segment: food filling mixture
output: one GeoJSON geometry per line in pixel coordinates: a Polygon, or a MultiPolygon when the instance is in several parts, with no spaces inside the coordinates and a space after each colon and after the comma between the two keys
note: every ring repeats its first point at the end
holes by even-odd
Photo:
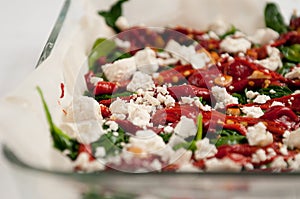
{"type": "Polygon", "coordinates": [[[258,29],[253,35],[247,35],[232,25],[219,21],[212,24],[204,31],[180,27],[160,29],[129,26],[121,11],[123,0],[113,5],[110,10],[98,12],[118,35],[111,39],[97,39],[89,57],[89,70],[85,77],[87,89],[83,96],[74,98],[71,104],[63,108],[63,123],[59,126],[54,125],[44,99],[43,100],[55,148],[61,151],[73,161],[75,170],[81,172],[90,172],[106,170],[115,170],[129,172],[162,172],[166,171],[189,172],[208,172],[223,171],[227,172],[252,171],[286,172],[300,170],[300,18],[294,12],[287,26],[284,21],[277,6],[269,2],[265,8],[265,28],[258,29]]]}

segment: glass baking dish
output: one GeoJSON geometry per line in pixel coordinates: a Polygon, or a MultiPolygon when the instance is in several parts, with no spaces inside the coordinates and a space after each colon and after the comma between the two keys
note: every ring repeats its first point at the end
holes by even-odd
{"type": "MultiPolygon", "coordinates": [[[[212,173],[149,173],[137,174],[116,172],[80,173],[74,173],[40,167],[28,163],[17,156],[9,145],[4,145],[2,151],[6,160],[10,163],[12,176],[14,176],[21,194],[25,198],[32,199],[37,198],[54,199],[66,198],[83,199],[118,198],[183,198],[187,199],[198,198],[224,198],[228,199],[251,198],[299,198],[300,194],[300,173],[268,173],[260,172],[232,173],[228,172],[212,173]]],[[[66,0],[55,26],[46,44],[38,63],[39,66],[50,54],[60,33],[66,15],[74,11],[69,9],[69,5],[73,3],[69,0],[66,0]]],[[[140,6],[144,11],[148,7],[135,1],[128,6],[131,11],[136,9],[140,6]]],[[[288,2],[277,1],[283,8],[288,10],[289,6],[296,5],[294,0],[293,5],[288,2]]],[[[133,19],[134,12],[125,11],[125,15],[133,19]]],[[[158,5],[160,1],[154,1],[150,4],[154,7],[158,5]]],[[[167,22],[163,20],[154,25],[161,25],[167,22]]],[[[152,21],[155,17],[149,15],[148,21],[152,21]]],[[[186,24],[184,20],[179,20],[178,23],[186,24]]],[[[139,23],[142,21],[136,20],[135,23],[139,23]]],[[[209,2],[203,0],[204,4],[209,2]]],[[[235,2],[231,0],[229,4],[235,2]]],[[[187,24],[193,26],[193,23],[187,24]]],[[[244,0],[243,3],[248,3],[244,0]]]]}

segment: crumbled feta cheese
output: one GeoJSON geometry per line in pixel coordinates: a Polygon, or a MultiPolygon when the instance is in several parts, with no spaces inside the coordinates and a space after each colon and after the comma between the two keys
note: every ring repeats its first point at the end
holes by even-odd
{"type": "Polygon", "coordinates": [[[181,100],[183,104],[192,104],[194,101],[194,99],[190,97],[181,97],[181,100]]]}
{"type": "Polygon", "coordinates": [[[192,155],[192,151],[184,149],[185,148],[181,148],[179,149],[173,153],[169,161],[169,164],[175,164],[179,166],[181,166],[189,163],[191,159],[192,155]]]}
{"type": "Polygon", "coordinates": [[[127,20],[124,16],[120,16],[116,21],[115,23],[117,27],[121,30],[124,30],[129,28],[130,27],[128,22],[127,20]]]}
{"type": "Polygon", "coordinates": [[[257,29],[255,33],[247,38],[253,43],[263,45],[268,44],[272,41],[277,39],[279,37],[279,33],[269,28],[260,28],[262,29],[257,29]]]}
{"type": "Polygon", "coordinates": [[[170,95],[166,95],[165,98],[166,96],[166,100],[164,102],[165,106],[168,107],[175,106],[175,99],[170,95]]]}
{"type": "Polygon", "coordinates": [[[168,90],[164,87],[159,86],[157,87],[156,88],[157,92],[162,94],[163,95],[169,94],[168,90]]]}
{"type": "Polygon", "coordinates": [[[132,103],[129,103],[128,106],[128,120],[132,122],[134,124],[138,126],[143,127],[148,126],[150,121],[151,117],[149,113],[149,107],[148,107],[144,105],[140,105],[132,103]]]}
{"type": "Polygon", "coordinates": [[[212,88],[212,93],[214,96],[217,102],[215,106],[216,110],[218,108],[225,108],[226,105],[231,104],[238,104],[238,98],[232,96],[228,93],[224,87],[214,86],[212,88]]]}
{"type": "Polygon", "coordinates": [[[165,50],[171,52],[169,53],[173,53],[173,57],[175,57],[179,58],[181,63],[184,64],[191,63],[193,67],[193,68],[198,69],[203,67],[208,63],[210,62],[210,58],[204,52],[198,53],[196,51],[194,46],[193,45],[186,47],[188,46],[181,45],[175,41],[174,40],[170,40],[167,44],[165,48],[165,50]]]}
{"type": "Polygon", "coordinates": [[[242,112],[246,114],[246,117],[258,118],[262,116],[263,114],[264,116],[264,113],[260,107],[256,107],[252,106],[253,107],[248,107],[244,106],[246,107],[241,108],[242,112]]]}
{"type": "Polygon", "coordinates": [[[214,32],[218,35],[220,36],[221,35],[225,34],[231,27],[231,25],[227,23],[225,23],[222,19],[218,19],[216,20],[212,23],[210,24],[208,28],[209,30],[214,32]]]}
{"type": "Polygon", "coordinates": [[[150,75],[143,73],[139,71],[135,72],[132,79],[127,86],[127,90],[130,91],[135,92],[139,89],[148,90],[154,87],[154,83],[150,75]]]}
{"type": "Polygon", "coordinates": [[[291,79],[300,79],[300,67],[296,67],[291,70],[293,71],[288,72],[285,76],[286,78],[291,79]]]}
{"type": "Polygon", "coordinates": [[[104,147],[101,146],[96,148],[95,157],[98,158],[102,158],[106,156],[106,152],[104,147]]]}
{"type": "Polygon", "coordinates": [[[91,172],[95,171],[104,170],[105,168],[104,164],[101,164],[100,161],[89,161],[90,155],[84,152],[82,153],[80,153],[76,160],[74,162],[74,166],[76,167],[80,167],[80,169],[86,172],[91,172]]]}
{"type": "Polygon", "coordinates": [[[157,100],[161,101],[160,102],[160,103],[164,103],[166,99],[165,95],[164,97],[160,92],[157,96],[157,100]]]}
{"type": "Polygon", "coordinates": [[[136,136],[133,136],[129,138],[129,142],[131,145],[132,146],[142,149],[142,151],[147,153],[154,154],[159,151],[164,149],[166,146],[166,145],[161,137],[151,130],[141,130],[136,132],[136,136]]]}
{"type": "Polygon", "coordinates": [[[149,104],[153,106],[157,106],[160,105],[160,101],[154,97],[152,96],[148,93],[147,92],[144,96],[144,100],[146,100],[149,104]]]}
{"type": "Polygon", "coordinates": [[[162,52],[158,52],[156,53],[159,58],[167,59],[172,57],[170,55],[168,52],[163,52],[165,51],[162,52]]]}
{"type": "Polygon", "coordinates": [[[232,160],[228,158],[219,159],[215,158],[213,158],[205,161],[206,170],[210,172],[227,171],[232,171],[236,172],[241,171],[242,167],[243,166],[239,164],[232,160]]]}
{"type": "Polygon", "coordinates": [[[245,163],[247,164],[244,164],[245,169],[248,170],[253,170],[254,168],[253,164],[249,163],[245,163]]]}
{"type": "Polygon", "coordinates": [[[117,131],[119,127],[117,123],[114,121],[107,121],[105,124],[109,126],[109,129],[113,131],[117,131]]]}
{"type": "Polygon", "coordinates": [[[175,134],[173,134],[170,138],[168,144],[170,147],[173,147],[177,145],[182,143],[186,143],[186,141],[181,137],[175,134]]]}
{"type": "Polygon", "coordinates": [[[284,160],[285,159],[281,156],[277,156],[279,157],[276,157],[270,165],[271,168],[279,169],[283,169],[287,168],[288,165],[287,164],[284,160]]]}
{"type": "Polygon", "coordinates": [[[255,125],[247,128],[246,138],[247,137],[250,146],[261,146],[263,147],[268,145],[272,143],[273,141],[273,137],[271,133],[265,130],[267,129],[265,125],[261,122],[260,122],[255,125]]]}
{"type": "Polygon", "coordinates": [[[208,34],[209,38],[217,40],[219,40],[219,36],[213,31],[209,31],[208,34]]]}
{"type": "Polygon", "coordinates": [[[289,158],[288,161],[289,168],[293,169],[294,170],[299,170],[300,168],[300,153],[299,153],[297,154],[296,154],[294,158],[289,158]]]}
{"type": "Polygon", "coordinates": [[[133,57],[129,58],[126,58],[118,60],[111,64],[106,64],[102,66],[103,71],[107,79],[112,82],[116,82],[130,79],[131,76],[135,73],[136,69],[136,65],[135,61],[133,57]]]}
{"type": "Polygon", "coordinates": [[[267,46],[267,52],[269,56],[268,58],[260,60],[256,60],[255,63],[259,64],[270,70],[274,71],[282,67],[282,64],[280,52],[277,48],[269,46],[267,46]]]}
{"type": "Polygon", "coordinates": [[[95,87],[98,83],[99,82],[103,81],[103,79],[98,77],[97,77],[94,76],[90,78],[90,83],[94,85],[95,87]]]}
{"type": "Polygon", "coordinates": [[[172,58],[174,57],[165,59],[158,58],[157,60],[159,65],[162,66],[167,66],[176,64],[179,60],[178,58],[172,58]]]}
{"type": "Polygon", "coordinates": [[[160,161],[158,159],[154,159],[150,165],[151,168],[155,171],[160,171],[162,169],[162,165],[160,161]]]}
{"type": "Polygon", "coordinates": [[[128,49],[130,48],[131,44],[129,41],[124,41],[118,38],[115,38],[114,40],[117,46],[121,48],[128,49]]]}
{"type": "Polygon", "coordinates": [[[142,71],[144,73],[148,74],[152,74],[157,71],[159,67],[155,52],[151,48],[147,47],[146,48],[137,52],[134,56],[136,64],[138,70],[142,71]]]}
{"type": "Polygon", "coordinates": [[[209,105],[205,105],[205,106],[202,104],[198,97],[195,97],[194,100],[195,105],[199,108],[204,111],[211,111],[212,109],[209,105]]]}
{"type": "Polygon", "coordinates": [[[170,126],[166,126],[165,128],[164,126],[164,132],[167,133],[172,133],[174,129],[174,128],[170,126]]]}
{"type": "Polygon", "coordinates": [[[116,100],[111,103],[109,108],[111,112],[111,113],[116,114],[125,114],[125,116],[128,112],[128,107],[125,101],[119,98],[116,99],[116,100]]]}
{"type": "Polygon", "coordinates": [[[238,38],[226,37],[220,44],[220,48],[224,51],[230,53],[236,53],[241,52],[246,53],[247,50],[251,48],[251,42],[250,42],[244,38],[238,38]]]}
{"type": "Polygon", "coordinates": [[[181,118],[180,120],[174,129],[174,132],[178,135],[184,138],[186,138],[190,136],[195,136],[197,131],[197,128],[193,120],[193,119],[188,118],[185,116],[181,116],[181,118]]]}
{"type": "Polygon", "coordinates": [[[267,153],[268,151],[267,158],[267,159],[271,159],[273,157],[277,155],[277,154],[274,150],[273,148],[267,148],[267,153]]]}
{"type": "Polygon", "coordinates": [[[271,94],[275,94],[276,92],[276,91],[272,89],[269,91],[271,94]]]}
{"type": "Polygon", "coordinates": [[[195,156],[196,160],[208,158],[214,156],[217,152],[217,147],[216,149],[215,145],[209,143],[209,139],[207,138],[205,138],[196,142],[197,150],[195,152],[195,156]]]}
{"type": "Polygon", "coordinates": [[[288,152],[287,147],[288,146],[285,145],[281,146],[279,150],[282,155],[288,155],[288,152]]]}
{"type": "Polygon", "coordinates": [[[73,102],[66,108],[67,115],[63,119],[66,124],[70,124],[67,126],[69,130],[74,132],[76,132],[72,134],[75,135],[80,142],[87,144],[97,140],[104,132],[102,128],[103,120],[100,109],[99,103],[94,99],[90,97],[84,96],[73,98],[73,102]]]}
{"type": "Polygon", "coordinates": [[[189,60],[189,62],[193,65],[191,66],[195,69],[199,69],[205,67],[207,63],[209,63],[211,59],[210,60],[210,56],[209,58],[206,53],[202,52],[201,53],[197,53],[192,55],[191,56],[189,60]]]}
{"type": "Polygon", "coordinates": [[[284,106],[284,104],[282,103],[277,101],[273,101],[270,107],[277,106],[284,106]]]}
{"type": "Polygon", "coordinates": [[[265,95],[259,95],[252,101],[255,103],[263,104],[267,102],[267,101],[271,99],[269,96],[265,95]]]}
{"type": "Polygon", "coordinates": [[[110,118],[111,119],[116,120],[117,119],[122,120],[126,119],[126,115],[124,114],[113,113],[110,118]]]}
{"type": "Polygon", "coordinates": [[[263,149],[259,149],[254,153],[252,155],[252,162],[256,163],[263,162],[267,160],[267,156],[265,151],[263,149]]]}
{"type": "Polygon", "coordinates": [[[258,92],[254,92],[250,90],[251,91],[247,91],[246,93],[246,97],[249,99],[253,99],[258,95],[260,94],[258,92]]]}
{"type": "Polygon", "coordinates": [[[299,128],[295,130],[290,132],[288,131],[285,132],[283,136],[284,137],[283,141],[285,145],[286,144],[289,148],[294,149],[292,148],[296,148],[300,149],[300,128],[299,128]]]}

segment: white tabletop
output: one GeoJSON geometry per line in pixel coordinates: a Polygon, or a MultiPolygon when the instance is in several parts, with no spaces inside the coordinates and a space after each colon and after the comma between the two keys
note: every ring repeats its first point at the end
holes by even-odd
{"type": "MultiPolygon", "coordinates": [[[[0,34],[1,38],[0,53],[0,98],[21,83],[24,79],[34,68],[37,62],[41,52],[46,42],[62,6],[64,1],[62,0],[28,0],[24,1],[20,0],[13,0],[7,1],[1,0],[0,17],[1,27],[0,34]]],[[[14,180],[9,173],[8,166],[0,154],[0,188],[1,198],[19,199],[21,198],[15,185],[14,180]]]]}

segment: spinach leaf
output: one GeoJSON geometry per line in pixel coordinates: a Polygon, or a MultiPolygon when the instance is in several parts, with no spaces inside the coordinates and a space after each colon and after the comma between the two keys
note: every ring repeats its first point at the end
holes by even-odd
{"type": "Polygon", "coordinates": [[[133,93],[134,92],[124,91],[126,92],[119,93],[115,93],[111,95],[109,94],[104,94],[95,96],[95,98],[97,101],[109,99],[113,99],[119,97],[131,96],[133,93]]]}
{"type": "MultiPolygon", "coordinates": [[[[118,132],[117,130],[118,135],[117,136],[111,131],[110,131],[106,134],[102,135],[97,141],[91,144],[93,152],[95,153],[97,147],[104,147],[104,148],[106,152],[106,156],[114,156],[120,152],[122,148],[123,148],[122,143],[128,143],[129,141],[129,135],[127,135],[123,129],[119,127],[118,132]]],[[[104,125],[103,129],[107,129],[109,127],[104,125]]]]}
{"type": "Polygon", "coordinates": [[[293,63],[286,62],[282,64],[284,65],[276,71],[278,73],[282,75],[283,76],[289,72],[290,72],[291,68],[297,66],[293,63]]]}
{"type": "Polygon", "coordinates": [[[270,96],[270,98],[278,98],[289,95],[293,93],[288,87],[284,87],[272,85],[270,85],[270,86],[266,88],[262,88],[257,91],[261,94],[262,94],[270,96]]]}
{"type": "Polygon", "coordinates": [[[238,98],[238,102],[242,104],[246,104],[247,102],[247,98],[245,93],[247,93],[245,92],[243,93],[233,93],[232,96],[238,98]]]}
{"type": "Polygon", "coordinates": [[[230,30],[227,31],[227,32],[220,36],[220,39],[223,39],[230,35],[236,34],[235,33],[238,29],[234,26],[232,25],[230,30]]]}
{"type": "Polygon", "coordinates": [[[296,44],[286,47],[281,47],[280,49],[283,54],[286,60],[287,59],[288,61],[295,62],[300,62],[300,44],[296,44]]]}
{"type": "Polygon", "coordinates": [[[50,132],[53,140],[53,144],[55,148],[63,152],[63,151],[67,150],[69,152],[68,156],[73,160],[75,160],[77,158],[78,154],[79,144],[77,140],[71,138],[55,125],[53,122],[48,106],[45,101],[43,93],[40,87],[37,87],[37,90],[41,98],[44,108],[48,123],[50,128],[50,132]]]}
{"type": "Polygon", "coordinates": [[[267,4],[264,11],[265,22],[266,26],[274,30],[279,33],[283,33],[287,32],[287,27],[284,22],[284,20],[276,4],[274,3],[267,3],[267,4]]]}
{"type": "Polygon", "coordinates": [[[95,62],[100,58],[106,56],[112,52],[116,47],[116,45],[114,41],[108,40],[104,38],[99,38],[94,42],[93,46],[92,51],[88,58],[88,61],[89,69],[93,71],[93,72],[97,72],[97,70],[95,62]]]}
{"type": "Polygon", "coordinates": [[[247,143],[247,138],[244,136],[239,134],[235,131],[230,130],[226,129],[223,129],[219,132],[218,133],[220,137],[217,140],[215,144],[217,148],[218,147],[224,145],[232,145],[236,144],[247,143]]]}
{"type": "Polygon", "coordinates": [[[115,32],[120,32],[120,29],[116,26],[116,22],[118,18],[122,15],[122,4],[128,1],[129,0],[119,0],[113,5],[109,11],[100,11],[97,13],[103,17],[104,17],[105,21],[107,25],[114,29],[115,32]]]}
{"type": "Polygon", "coordinates": [[[170,138],[173,134],[171,133],[167,133],[163,132],[165,133],[160,133],[159,136],[162,137],[163,141],[166,143],[168,143],[170,138]]]}

